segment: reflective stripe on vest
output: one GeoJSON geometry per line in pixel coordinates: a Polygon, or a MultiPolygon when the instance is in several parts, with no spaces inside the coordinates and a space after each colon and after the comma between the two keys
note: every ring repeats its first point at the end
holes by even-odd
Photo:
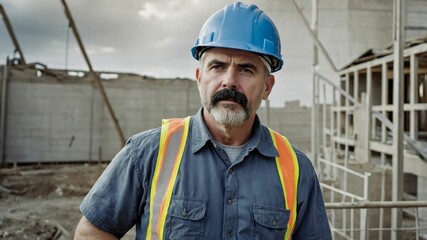
{"type": "Polygon", "coordinates": [[[279,157],[275,157],[276,164],[280,178],[283,190],[286,207],[286,209],[290,210],[290,218],[288,222],[287,230],[285,236],[285,240],[291,239],[291,236],[295,225],[297,214],[297,196],[299,176],[299,167],[298,160],[296,156],[295,152],[292,147],[288,140],[283,136],[273,130],[269,129],[270,134],[272,138],[273,143],[275,147],[279,153],[279,157]]]}
{"type": "Polygon", "coordinates": [[[183,119],[170,119],[162,121],[162,128],[160,138],[159,150],[152,182],[150,192],[150,211],[149,222],[146,235],[146,239],[163,239],[164,225],[171,198],[172,192],[184,150],[187,138],[190,117],[183,119]]]}
{"type": "MultiPolygon", "coordinates": [[[[153,178],[150,191],[150,211],[149,222],[147,230],[146,239],[163,239],[165,221],[172,195],[172,192],[182,158],[188,134],[189,123],[190,117],[183,119],[171,119],[162,121],[162,127],[160,139],[159,151],[157,159],[153,178]]],[[[283,190],[286,208],[290,211],[290,217],[284,239],[291,239],[291,235],[296,221],[297,194],[299,171],[298,161],[291,145],[285,137],[270,129],[269,130],[274,145],[280,156],[275,158],[277,168],[283,190]]]]}

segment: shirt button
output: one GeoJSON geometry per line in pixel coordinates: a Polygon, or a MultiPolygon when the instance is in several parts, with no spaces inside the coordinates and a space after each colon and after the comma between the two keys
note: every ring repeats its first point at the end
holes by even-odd
{"type": "Polygon", "coordinates": [[[183,210],[181,214],[183,217],[186,217],[188,214],[186,210],[183,210]]]}
{"type": "Polygon", "coordinates": [[[228,171],[229,173],[233,173],[234,171],[234,169],[229,169],[228,171]]]}
{"type": "Polygon", "coordinates": [[[227,239],[231,239],[232,237],[232,233],[231,232],[227,232],[226,237],[227,239]]]}
{"type": "Polygon", "coordinates": [[[233,199],[231,198],[230,197],[227,201],[228,204],[232,204],[233,203],[233,199]]]}
{"type": "Polygon", "coordinates": [[[272,224],[273,226],[277,226],[277,221],[275,220],[273,220],[272,224]]]}

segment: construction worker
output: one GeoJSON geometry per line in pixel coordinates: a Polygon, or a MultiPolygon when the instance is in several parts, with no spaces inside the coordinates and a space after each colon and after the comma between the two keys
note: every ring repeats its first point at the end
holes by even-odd
{"type": "Polygon", "coordinates": [[[191,52],[194,58],[200,61],[196,76],[202,107],[196,115],[182,119],[168,119],[163,121],[161,128],[145,131],[130,138],[125,146],[114,158],[83,201],[80,207],[83,216],[77,227],[75,239],[115,239],[123,237],[132,227],[136,226],[136,239],[331,239],[331,233],[318,180],[310,160],[300,151],[290,145],[286,138],[261,124],[256,112],[262,101],[268,98],[275,82],[273,73],[281,69],[283,64],[279,34],[272,20],[256,6],[235,2],[216,12],[205,22],[191,52]]]}

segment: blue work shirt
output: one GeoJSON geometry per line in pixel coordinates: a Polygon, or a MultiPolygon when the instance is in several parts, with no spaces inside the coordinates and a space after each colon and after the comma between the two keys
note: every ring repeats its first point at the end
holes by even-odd
{"type": "MultiPolygon", "coordinates": [[[[236,160],[231,163],[225,151],[215,145],[202,117],[202,109],[195,116],[191,117],[189,134],[184,154],[173,191],[172,198],[165,224],[164,239],[284,239],[290,212],[285,209],[284,195],[275,161],[278,152],[274,146],[267,128],[261,124],[257,117],[249,140],[236,160]],[[184,207],[187,214],[182,214],[184,207]]],[[[149,193],[159,147],[160,127],[137,134],[130,138],[125,146],[114,158],[83,201],[80,207],[81,212],[95,226],[120,238],[136,224],[137,239],[145,239],[148,223],[150,207],[149,193]]],[[[297,202],[297,218],[292,239],[332,239],[319,183],[311,162],[301,151],[295,149],[300,168],[297,202]]]]}

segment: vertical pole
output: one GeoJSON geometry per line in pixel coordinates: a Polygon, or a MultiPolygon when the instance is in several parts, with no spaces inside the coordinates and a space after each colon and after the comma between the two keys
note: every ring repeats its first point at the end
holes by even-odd
{"type": "MultiPolygon", "coordinates": [[[[361,230],[360,239],[366,240],[364,239],[369,239],[369,234],[368,236],[369,231],[368,230],[369,226],[368,209],[366,208],[361,210],[361,216],[360,221],[361,230]]],[[[364,175],[363,179],[364,181],[364,189],[363,196],[366,201],[369,201],[369,176],[372,174],[365,172],[364,175]]]]}
{"type": "Polygon", "coordinates": [[[90,116],[90,124],[89,143],[88,159],[91,163],[92,159],[93,142],[94,128],[94,121],[95,101],[94,90],[91,86],[91,97],[90,116]]]}
{"type": "Polygon", "coordinates": [[[312,156],[316,170],[317,168],[317,135],[316,137],[317,130],[316,130],[318,126],[316,124],[317,116],[316,112],[317,113],[316,109],[317,107],[316,86],[316,77],[317,76],[313,75],[312,84],[312,100],[311,119],[311,148],[312,156]]]}
{"type": "MultiPolygon", "coordinates": [[[[345,167],[348,168],[349,152],[349,124],[350,112],[349,108],[350,108],[349,104],[349,100],[346,96],[345,99],[345,111],[344,124],[345,144],[345,150],[344,154],[345,162],[345,167]]],[[[350,74],[346,72],[345,77],[345,91],[350,94],[350,74]]],[[[345,184],[346,182],[345,190],[347,190],[347,174],[345,171],[345,184]]]]}
{"type": "Polygon", "coordinates": [[[361,103],[360,99],[359,98],[359,73],[356,69],[354,72],[354,92],[353,97],[355,101],[354,105],[358,104],[356,103],[361,103]]]}
{"type": "MultiPolygon", "coordinates": [[[[410,105],[413,106],[418,103],[418,65],[419,63],[418,58],[415,54],[411,54],[410,57],[410,105]]],[[[418,111],[414,109],[410,109],[410,136],[415,142],[418,138],[418,111]]]]}
{"type": "MultiPolygon", "coordinates": [[[[349,167],[349,146],[348,142],[349,136],[348,137],[349,119],[348,111],[349,105],[348,107],[349,102],[347,97],[345,97],[344,101],[345,102],[341,104],[344,105],[344,112],[343,110],[344,118],[344,139],[345,137],[344,146],[344,167],[347,168],[349,167]]],[[[348,172],[344,170],[343,177],[343,190],[347,192],[348,186],[348,172]]],[[[347,209],[343,209],[343,229],[347,228],[347,213],[350,211],[347,209]]],[[[346,73],[345,76],[344,90],[348,93],[349,91],[349,77],[350,79],[349,73],[346,73]]],[[[343,194],[343,198],[342,201],[345,201],[345,197],[343,194]]],[[[340,98],[343,99],[343,97],[340,98]]]]}
{"type": "Polygon", "coordinates": [[[4,156],[5,150],[6,127],[6,121],[7,99],[7,94],[9,71],[9,58],[6,58],[6,64],[2,67],[4,68],[2,84],[1,93],[1,100],[0,107],[1,105],[0,120],[0,157],[2,165],[5,165],[5,160],[4,156]]]}
{"type": "Polygon", "coordinates": [[[336,115],[335,117],[336,109],[336,105],[337,107],[336,100],[336,91],[335,86],[332,86],[332,102],[330,110],[330,126],[331,124],[330,130],[330,134],[331,140],[330,138],[331,144],[330,142],[331,148],[331,149],[335,149],[335,144],[333,138],[335,137],[336,121],[336,115]]]}
{"type": "MultiPolygon", "coordinates": [[[[401,201],[403,193],[403,91],[404,83],[403,60],[403,50],[405,37],[404,28],[406,14],[405,0],[394,0],[394,12],[393,16],[394,26],[393,36],[394,44],[393,80],[393,130],[394,134],[393,139],[393,157],[392,161],[393,165],[392,171],[393,175],[392,182],[392,201],[401,201]]],[[[402,225],[402,210],[399,208],[392,208],[392,226],[391,239],[394,240],[402,239],[399,230],[402,225]]]]}
{"type": "MultiPolygon", "coordinates": [[[[381,112],[384,117],[387,118],[387,112],[385,109],[386,105],[388,105],[388,69],[387,62],[384,62],[381,67],[381,83],[382,81],[381,88],[381,104],[382,108],[381,112]]],[[[381,176],[381,191],[380,200],[385,202],[386,191],[385,193],[386,175],[386,170],[383,168],[381,176]]],[[[381,122],[381,143],[385,143],[387,139],[387,128],[385,124],[381,122]]],[[[380,208],[379,221],[379,228],[384,228],[384,215],[385,213],[384,208],[380,208]]],[[[381,155],[381,165],[384,166],[386,159],[386,154],[382,152],[381,155]]],[[[378,240],[383,240],[384,236],[383,231],[379,231],[379,235],[378,240]]]]}
{"type": "MultiPolygon", "coordinates": [[[[330,134],[331,150],[330,161],[334,163],[336,162],[335,155],[335,148],[336,148],[334,139],[335,135],[335,131],[336,127],[335,126],[336,122],[335,120],[337,103],[336,96],[336,91],[335,86],[332,86],[332,103],[330,111],[331,111],[331,125],[330,134]]],[[[336,210],[332,211],[332,227],[335,228],[336,224],[336,210]]],[[[332,179],[335,179],[337,174],[336,173],[336,169],[335,167],[331,167],[329,171],[331,171],[332,179]]],[[[330,201],[333,202],[335,201],[335,196],[334,191],[330,191],[330,201]]],[[[332,236],[335,240],[336,235],[337,236],[335,231],[334,230],[332,236]]],[[[332,183],[334,187],[335,187],[335,183],[332,183]]]]}
{"type": "MultiPolygon", "coordinates": [[[[386,119],[387,117],[387,112],[385,109],[385,108],[388,104],[388,69],[387,64],[386,62],[382,64],[382,77],[381,75],[382,82],[381,95],[382,109],[382,113],[386,119]]],[[[381,139],[382,143],[385,143],[387,139],[387,129],[386,124],[382,123],[381,126],[381,139]]]]}
{"type": "MultiPolygon", "coordinates": [[[[317,94],[316,87],[317,77],[315,73],[318,66],[318,52],[315,44],[313,47],[313,65],[312,96],[312,100],[311,123],[311,150],[313,157],[313,159],[316,169],[318,168],[318,150],[317,145],[318,141],[317,136],[317,128],[319,127],[317,124],[317,97],[316,92],[317,94]]],[[[312,0],[312,18],[311,27],[313,35],[317,38],[317,10],[318,12],[317,0],[312,0]]]]}
{"type": "Polygon", "coordinates": [[[416,207],[414,208],[415,212],[415,228],[417,229],[416,232],[416,239],[420,239],[420,227],[419,218],[420,220],[419,214],[418,207],[416,207]]]}
{"type": "Polygon", "coordinates": [[[367,83],[366,96],[366,117],[365,122],[366,120],[366,140],[365,138],[366,143],[366,147],[365,158],[366,162],[371,162],[371,148],[370,150],[372,135],[372,84],[372,70],[371,66],[368,66],[366,76],[367,83]]]}
{"type": "MultiPolygon", "coordinates": [[[[323,116],[322,116],[323,134],[322,132],[323,140],[323,147],[324,151],[327,147],[327,136],[326,138],[327,130],[326,132],[327,126],[327,106],[326,101],[327,103],[326,95],[327,97],[326,90],[326,85],[323,81],[322,87],[323,85],[323,106],[322,110],[323,116]]],[[[326,158],[326,153],[324,152],[324,158],[326,158]]]]}
{"type": "Polygon", "coordinates": [[[320,80],[316,75],[315,79],[314,84],[315,82],[315,86],[316,94],[315,92],[316,102],[316,114],[315,112],[316,120],[315,124],[316,126],[316,130],[315,134],[316,140],[316,147],[315,145],[316,150],[316,154],[315,163],[318,170],[320,166],[319,159],[319,152],[321,148],[320,128],[323,126],[320,123],[320,109],[321,105],[320,100],[320,80]]]}
{"type": "MultiPolygon", "coordinates": [[[[381,188],[380,201],[385,201],[385,184],[386,170],[384,169],[382,169],[381,174],[381,188]]],[[[380,208],[379,211],[380,211],[379,218],[379,227],[380,229],[384,227],[384,208],[380,208]]],[[[381,163],[383,167],[385,163],[384,157],[385,159],[385,157],[384,153],[381,153],[381,163]]],[[[378,240],[383,240],[383,232],[384,231],[380,230],[378,240]]]]}

